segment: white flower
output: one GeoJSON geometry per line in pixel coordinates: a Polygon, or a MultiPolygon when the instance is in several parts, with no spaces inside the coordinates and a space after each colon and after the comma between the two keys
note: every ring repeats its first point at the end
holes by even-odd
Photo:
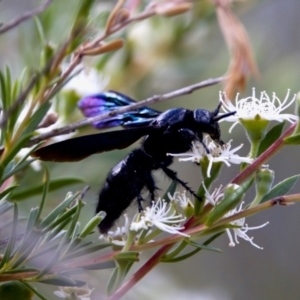
{"type": "Polygon", "coordinates": [[[209,164],[207,170],[207,177],[211,177],[210,176],[211,169],[214,162],[224,162],[227,166],[231,166],[231,162],[233,164],[248,163],[252,163],[253,159],[246,157],[242,157],[236,154],[235,154],[243,145],[243,144],[231,150],[231,144],[232,140],[223,146],[217,145],[213,142],[207,143],[207,139],[203,140],[207,147],[210,153],[208,155],[202,144],[198,142],[193,142],[192,147],[192,151],[186,153],[174,154],[168,153],[168,155],[175,156],[185,156],[188,158],[179,158],[179,161],[191,161],[200,163],[200,162],[206,155],[210,163],[209,164]]]}
{"type": "MultiPolygon", "coordinates": [[[[229,244],[230,247],[234,247],[237,244],[239,244],[238,237],[239,237],[249,242],[255,247],[259,249],[264,249],[253,242],[253,237],[249,237],[247,234],[248,229],[249,230],[253,230],[260,229],[270,223],[268,222],[267,222],[259,226],[253,227],[248,227],[248,226],[245,222],[245,218],[242,218],[231,222],[229,223],[233,225],[239,226],[239,228],[234,228],[230,229],[233,231],[234,238],[233,238],[229,228],[226,229],[226,232],[229,238],[230,243],[229,244]]],[[[225,216],[226,217],[232,216],[233,215],[243,210],[242,208],[243,202],[242,202],[239,207],[232,210],[228,212],[225,216]]]]}
{"type": "Polygon", "coordinates": [[[230,132],[236,124],[238,124],[240,119],[254,119],[258,115],[263,119],[271,121],[273,120],[275,121],[282,122],[286,120],[291,123],[292,123],[298,120],[298,117],[292,114],[281,114],[283,110],[290,106],[296,100],[296,94],[289,102],[288,100],[290,93],[289,89],[283,103],[273,92],[272,100],[265,91],[261,92],[260,98],[256,97],[255,89],[253,88],[252,96],[246,98],[238,99],[239,95],[238,93],[235,100],[235,107],[231,101],[227,98],[225,93],[220,92],[219,97],[221,103],[222,101],[222,107],[225,113],[236,111],[236,114],[223,119],[230,122],[234,122],[229,131],[230,132]]]}
{"type": "Polygon", "coordinates": [[[171,234],[179,234],[188,237],[188,235],[181,232],[185,227],[180,225],[185,219],[182,215],[178,215],[174,209],[173,211],[172,205],[169,205],[163,200],[160,199],[150,207],[147,207],[142,213],[140,221],[136,222],[132,222],[131,227],[130,225],[130,230],[135,231],[142,229],[146,229],[150,228],[154,226],[163,231],[167,232],[171,234]]]}
{"type": "Polygon", "coordinates": [[[92,94],[96,94],[103,91],[110,79],[102,74],[99,74],[96,69],[92,69],[84,68],[83,66],[79,66],[73,71],[73,75],[75,72],[75,75],[67,83],[63,88],[64,91],[72,90],[79,94],[81,96],[87,96],[92,94]],[[78,72],[80,73],[76,74],[78,72]]]}
{"type": "Polygon", "coordinates": [[[181,193],[177,191],[173,194],[173,197],[169,192],[168,195],[169,199],[172,201],[179,203],[180,207],[183,209],[185,209],[189,207],[194,207],[193,203],[190,200],[186,195],[186,191],[185,190],[181,193]]]}
{"type": "Polygon", "coordinates": [[[224,193],[222,192],[222,188],[223,186],[221,184],[219,188],[214,190],[212,194],[209,193],[203,181],[202,184],[202,185],[205,191],[205,197],[208,202],[214,206],[219,202],[222,197],[223,199],[224,193]]]}
{"type": "Polygon", "coordinates": [[[99,239],[105,239],[110,242],[116,245],[120,246],[124,246],[126,242],[128,236],[129,228],[129,219],[127,215],[128,214],[124,214],[125,223],[124,224],[122,227],[116,227],[118,228],[114,231],[108,231],[107,235],[101,235],[100,234],[99,239]]]}
{"type": "Polygon", "coordinates": [[[74,300],[74,299],[81,300],[88,300],[92,299],[90,297],[94,289],[91,289],[86,285],[82,287],[59,287],[59,291],[54,291],[54,295],[55,295],[60,298],[74,300]]]}

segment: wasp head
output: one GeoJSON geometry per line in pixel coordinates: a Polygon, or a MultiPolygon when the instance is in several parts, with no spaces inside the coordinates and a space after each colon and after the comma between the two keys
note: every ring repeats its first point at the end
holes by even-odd
{"type": "Polygon", "coordinates": [[[220,129],[219,124],[218,122],[222,119],[230,116],[235,114],[237,112],[231,112],[218,116],[221,107],[221,103],[220,102],[216,109],[212,112],[209,111],[204,109],[196,109],[194,112],[194,121],[196,122],[197,130],[199,136],[202,136],[202,133],[207,133],[214,141],[220,145],[224,145],[224,143],[221,139],[221,133],[220,129]]]}

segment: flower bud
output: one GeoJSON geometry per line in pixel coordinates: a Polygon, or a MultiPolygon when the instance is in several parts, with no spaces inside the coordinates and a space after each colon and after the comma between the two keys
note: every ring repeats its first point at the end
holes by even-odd
{"type": "Polygon", "coordinates": [[[275,175],[273,170],[272,170],[265,168],[266,169],[261,169],[257,171],[255,179],[256,189],[256,196],[252,203],[251,203],[250,207],[253,207],[259,204],[262,198],[269,192],[272,187],[274,180],[275,175]]]}
{"type": "Polygon", "coordinates": [[[57,113],[53,112],[48,112],[39,124],[38,127],[39,128],[46,128],[56,123],[58,119],[58,117],[59,117],[57,113]]]}
{"type": "Polygon", "coordinates": [[[182,14],[188,11],[193,7],[192,3],[164,3],[162,4],[157,6],[155,10],[158,15],[159,15],[168,16],[166,17],[174,16],[180,14],[182,14]]]}
{"type": "Polygon", "coordinates": [[[82,55],[93,56],[117,50],[123,47],[124,43],[123,39],[116,39],[114,40],[109,42],[105,44],[103,44],[98,47],[93,48],[85,50],[82,53],[82,55]]]}

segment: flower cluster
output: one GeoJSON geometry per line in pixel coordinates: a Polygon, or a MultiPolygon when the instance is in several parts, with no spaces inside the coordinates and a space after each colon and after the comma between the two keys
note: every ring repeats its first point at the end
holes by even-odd
{"type": "Polygon", "coordinates": [[[271,99],[265,91],[261,92],[260,97],[261,98],[257,98],[255,90],[253,87],[252,96],[240,99],[238,93],[235,100],[236,104],[235,105],[227,98],[225,93],[220,92],[219,100],[222,104],[222,107],[225,113],[236,111],[236,114],[228,117],[224,120],[234,123],[229,130],[230,133],[237,123],[238,124],[241,119],[247,120],[251,119],[255,119],[256,116],[269,121],[275,121],[282,122],[286,120],[291,123],[298,120],[298,116],[281,112],[293,104],[296,98],[296,94],[289,102],[290,90],[288,90],[287,94],[284,100],[281,102],[279,98],[273,93],[271,99]]]}
{"type": "Polygon", "coordinates": [[[210,152],[208,153],[203,145],[199,142],[193,142],[191,152],[176,154],[169,153],[168,155],[175,156],[180,156],[179,161],[190,161],[198,163],[201,163],[201,160],[207,157],[209,161],[209,164],[207,170],[207,177],[210,177],[213,163],[224,162],[228,167],[232,164],[250,163],[254,160],[248,157],[243,157],[235,154],[243,145],[243,144],[231,150],[231,144],[232,140],[223,146],[217,145],[212,141],[208,141],[208,136],[202,141],[210,152]]]}
{"type": "MultiPolygon", "coordinates": [[[[259,226],[254,227],[250,227],[246,224],[245,223],[245,218],[241,218],[230,222],[230,224],[238,227],[231,229],[233,233],[234,239],[232,236],[230,229],[227,228],[226,231],[227,234],[230,242],[228,246],[233,247],[237,244],[239,244],[238,237],[239,237],[249,242],[254,246],[260,249],[264,249],[253,242],[253,237],[250,238],[247,234],[247,230],[251,230],[260,229],[270,223],[268,222],[267,222],[259,226]]],[[[220,186],[217,190],[216,188],[212,194],[210,194],[203,183],[203,186],[205,190],[205,196],[207,201],[214,206],[217,206],[222,200],[224,195],[222,191],[222,186],[220,186]]],[[[241,202],[240,206],[234,208],[224,215],[224,218],[228,217],[233,216],[242,211],[243,211],[243,206],[244,202],[241,202]]]]}

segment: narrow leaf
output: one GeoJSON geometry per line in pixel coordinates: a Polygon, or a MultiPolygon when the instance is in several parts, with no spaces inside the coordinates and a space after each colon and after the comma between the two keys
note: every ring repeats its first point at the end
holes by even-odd
{"type": "Polygon", "coordinates": [[[10,152],[9,150],[4,158],[3,158],[1,163],[2,167],[6,167],[7,166],[9,162],[11,162],[16,155],[21,149],[23,147],[24,147],[31,137],[33,133],[29,133],[31,134],[24,135],[11,147],[10,152]]]}
{"type": "Polygon", "coordinates": [[[0,270],[10,259],[17,239],[17,235],[16,228],[17,230],[18,212],[18,208],[16,204],[14,202],[14,215],[13,220],[14,220],[10,237],[9,241],[5,250],[5,252],[0,263],[0,270]]]}
{"type": "Polygon", "coordinates": [[[183,255],[175,257],[176,258],[163,258],[162,257],[161,262],[168,263],[172,263],[182,261],[188,258],[189,258],[197,253],[202,249],[198,248],[197,248],[192,251],[183,255]]]}
{"type": "Polygon", "coordinates": [[[284,143],[288,145],[296,145],[300,144],[300,135],[299,133],[288,137],[284,139],[284,143]]]}
{"type": "Polygon", "coordinates": [[[262,198],[261,203],[262,203],[273,198],[280,196],[282,196],[288,193],[296,183],[298,180],[300,176],[300,175],[296,175],[294,176],[293,176],[284,180],[276,185],[262,198]]]}
{"type": "Polygon", "coordinates": [[[194,247],[205,250],[216,252],[222,253],[223,251],[217,248],[212,247],[202,244],[197,243],[189,240],[187,240],[187,243],[194,247]]]}
{"type": "Polygon", "coordinates": [[[31,117],[29,123],[26,127],[26,128],[22,134],[22,135],[26,135],[29,133],[30,133],[36,129],[50,108],[51,107],[51,103],[49,102],[44,102],[31,117]]]}
{"type": "Polygon", "coordinates": [[[239,186],[236,188],[232,187],[228,187],[225,191],[224,198],[211,212],[208,216],[206,222],[205,222],[207,226],[211,225],[215,222],[220,219],[228,212],[237,206],[238,203],[240,202],[243,195],[245,191],[245,187],[242,185],[243,186],[239,186]]]}
{"type": "MultiPolygon", "coordinates": [[[[9,187],[0,193],[0,199],[1,199],[3,198],[16,188],[19,186],[17,185],[13,185],[9,187]]],[[[0,209],[1,211],[1,207],[0,209]]]]}
{"type": "Polygon", "coordinates": [[[47,167],[48,166],[44,166],[44,172],[43,185],[44,183],[42,197],[39,207],[37,216],[35,221],[35,225],[37,225],[43,209],[46,199],[47,194],[49,190],[50,182],[50,178],[49,171],[47,167]]]}
{"type": "Polygon", "coordinates": [[[18,172],[25,168],[29,165],[34,161],[37,159],[29,159],[31,160],[24,161],[21,163],[17,163],[19,164],[12,168],[9,168],[10,165],[14,165],[13,164],[9,164],[5,169],[4,174],[1,180],[2,183],[9,178],[14,175],[18,172]]]}
{"type": "Polygon", "coordinates": [[[81,233],[79,237],[83,239],[84,238],[88,235],[89,235],[92,230],[103,220],[106,215],[106,213],[102,211],[99,213],[91,219],[88,223],[84,228],[81,233]]]}
{"type": "Polygon", "coordinates": [[[270,129],[264,138],[260,143],[257,155],[258,156],[261,154],[273,144],[280,136],[282,132],[285,122],[282,122],[270,129]]]}
{"type": "Polygon", "coordinates": [[[46,284],[61,286],[68,286],[72,287],[77,286],[82,286],[86,284],[85,282],[77,280],[74,280],[70,278],[63,276],[57,276],[53,278],[44,279],[40,279],[38,282],[46,284]]]}
{"type": "Polygon", "coordinates": [[[177,182],[176,181],[172,181],[172,182],[166,191],[162,198],[163,199],[167,202],[165,203],[169,203],[170,201],[168,194],[170,193],[172,195],[175,193],[177,185],[177,182]]]}
{"type": "Polygon", "coordinates": [[[44,219],[40,224],[39,228],[43,228],[47,226],[55,220],[57,216],[63,212],[79,195],[79,193],[77,193],[73,195],[68,197],[60,204],[51,211],[44,219]]]}
{"type": "Polygon", "coordinates": [[[0,203],[0,215],[4,214],[7,211],[13,206],[13,204],[5,200],[1,200],[0,203]]]}
{"type": "Polygon", "coordinates": [[[66,260],[71,259],[82,256],[98,251],[108,247],[112,245],[110,243],[106,243],[104,244],[94,245],[90,247],[86,247],[79,250],[71,253],[68,255],[66,255],[64,259],[66,260]]]}
{"type": "MultiPolygon", "coordinates": [[[[24,189],[12,195],[12,200],[16,200],[16,201],[25,199],[36,195],[41,194],[44,188],[44,182],[33,187],[27,188],[29,189],[24,189]]],[[[84,182],[82,179],[78,178],[62,178],[60,179],[56,179],[49,182],[49,192],[51,192],[62,188],[70,185],[82,183],[84,182]]]]}
{"type": "Polygon", "coordinates": [[[113,261],[106,261],[108,262],[98,263],[88,266],[84,266],[83,269],[88,270],[93,270],[108,269],[115,268],[116,266],[115,262],[113,261]]]}

